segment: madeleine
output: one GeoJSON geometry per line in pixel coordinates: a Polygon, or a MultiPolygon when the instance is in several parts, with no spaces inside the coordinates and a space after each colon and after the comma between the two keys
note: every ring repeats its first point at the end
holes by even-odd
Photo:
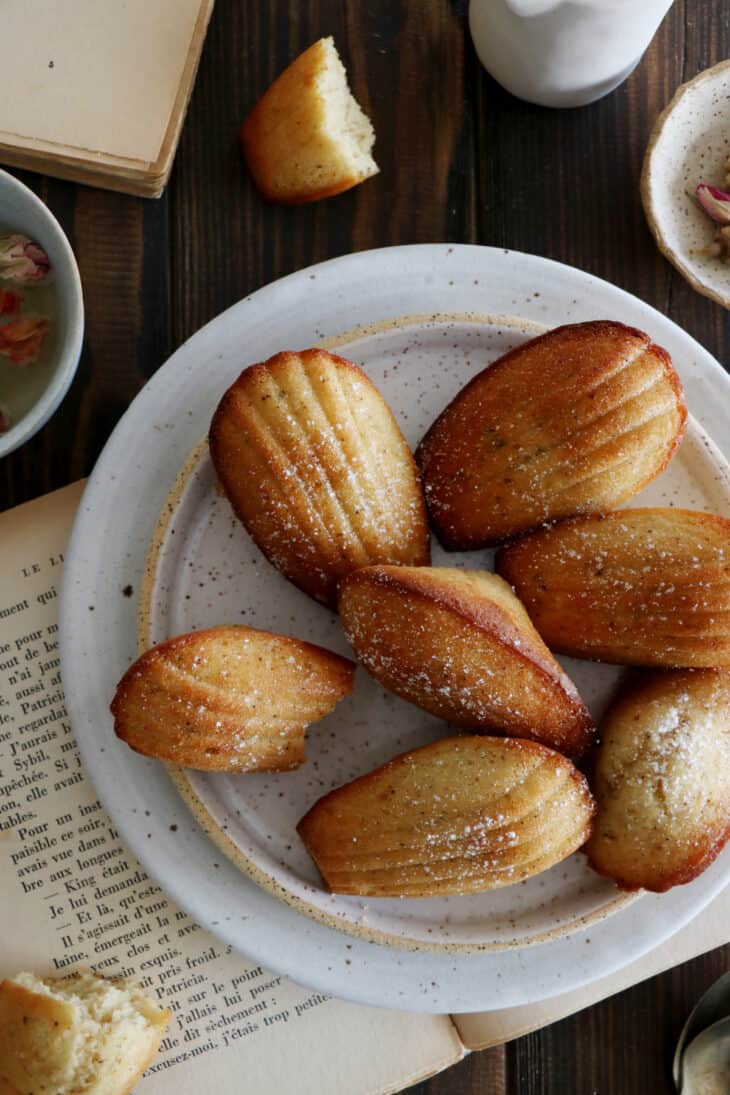
{"type": "Polygon", "coordinates": [[[371,153],[375,138],[373,127],[350,91],[345,70],[331,36],[319,40],[301,54],[282,72],[257,103],[240,128],[241,146],[258,190],[269,201],[285,204],[296,204],[319,200],[352,188],[379,171],[371,153]]]}
{"type": "Polygon", "coordinates": [[[384,567],[365,568],[351,575],[343,585],[339,606],[342,624],[359,660],[384,687],[443,719],[470,730],[533,739],[569,755],[581,754],[594,738],[591,718],[575,687],[538,636],[523,607],[503,580],[487,572],[440,568],[384,567]]]}
{"type": "Polygon", "coordinates": [[[357,366],[324,350],[312,349],[300,353],[284,352],[245,370],[223,396],[210,427],[210,451],[220,482],[236,513],[259,548],[284,575],[314,598],[335,608],[340,581],[354,569],[377,563],[421,565],[430,562],[430,546],[424,500],[413,457],[389,408],[373,384],[357,366]]]}
{"type": "Polygon", "coordinates": [[[304,733],[307,726],[328,714],[353,688],[355,664],[319,646],[243,626],[222,626],[175,637],[147,651],[128,669],[118,685],[111,707],[116,735],[136,751],[161,760],[196,769],[233,772],[289,770],[304,762],[304,733]]]}
{"type": "Polygon", "coordinates": [[[644,889],[659,892],[692,880],[710,865],[730,838],[730,670],[680,670],[654,674],[628,690],[610,710],[601,729],[601,744],[597,755],[594,788],[598,806],[594,834],[586,849],[592,867],[627,890],[644,889]]]}
{"type": "Polygon", "coordinates": [[[577,518],[527,536],[497,553],[496,570],[512,585],[549,648],[566,654],[621,664],[674,667],[710,667],[730,664],[730,520],[710,514],[669,508],[628,509],[598,517],[577,518]]]}
{"type": "Polygon", "coordinates": [[[5,1095],[130,1095],[158,1050],[173,1013],[148,996],[131,980],[102,978],[88,970],[78,970],[66,977],[41,979],[26,971],[0,982],[0,1091],[5,1095]]]}
{"type": "Polygon", "coordinates": [[[609,510],[632,497],[665,468],[682,438],[686,417],[682,387],[668,354],[642,332],[611,321],[595,321],[559,327],[513,350],[480,373],[463,388],[428,431],[417,451],[431,522],[442,544],[449,549],[466,550],[497,543],[546,522],[578,514],[609,510]]]}
{"type": "Polygon", "coordinates": [[[479,737],[463,737],[442,740],[399,756],[383,766],[319,799],[296,828],[331,892],[374,897],[429,897],[475,893],[514,884],[541,872],[575,852],[590,836],[594,804],[585,779],[566,758],[533,742],[479,737]]]}

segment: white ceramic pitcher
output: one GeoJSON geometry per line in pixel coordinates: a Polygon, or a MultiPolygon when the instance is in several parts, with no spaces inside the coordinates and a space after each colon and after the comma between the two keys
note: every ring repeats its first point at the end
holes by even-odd
{"type": "Polygon", "coordinates": [[[587,104],[609,93],[627,77],[641,58],[673,0],[470,0],[469,21],[475,48],[483,65],[508,91],[525,100],[549,107],[573,107],[587,104]]]}

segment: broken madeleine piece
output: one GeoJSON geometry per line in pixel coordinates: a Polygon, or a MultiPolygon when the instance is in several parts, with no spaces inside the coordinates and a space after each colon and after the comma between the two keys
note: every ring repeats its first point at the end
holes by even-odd
{"type": "Polygon", "coordinates": [[[450,550],[467,550],[492,545],[549,521],[582,513],[610,510],[632,497],[664,469],[680,443],[687,417],[682,387],[668,354],[642,332],[613,321],[594,321],[559,327],[518,347],[482,371],[464,387],[431,427],[417,450],[431,522],[442,544],[450,550]]]}
{"type": "Polygon", "coordinates": [[[447,568],[377,567],[359,570],[344,582],[339,604],[342,626],[359,659],[380,684],[433,714],[472,731],[533,739],[568,755],[579,755],[592,743],[594,731],[591,718],[576,689],[538,635],[522,605],[505,582],[492,573],[447,568]]]}
{"type": "Polygon", "coordinates": [[[106,979],[87,970],[80,970],[66,977],[41,979],[27,972],[0,982],[0,1090],[19,1095],[129,1095],[156,1054],[172,1013],[144,994],[138,985],[124,979],[106,979]]]}
{"type": "Polygon", "coordinates": [[[319,40],[292,62],[262,96],[241,127],[240,136],[243,152],[258,190],[269,201],[286,204],[296,204],[322,199],[350,189],[379,171],[371,153],[375,138],[373,126],[349,90],[345,69],[330,36],[319,40]]]}
{"type": "Polygon", "coordinates": [[[137,752],[179,765],[202,770],[237,772],[290,770],[304,762],[304,734],[306,727],[331,712],[337,703],[352,691],[355,667],[351,661],[313,644],[242,626],[222,626],[178,636],[147,651],[127,671],[118,686],[111,706],[117,735],[137,752]]]}
{"type": "Polygon", "coordinates": [[[708,667],[730,665],[730,519],[702,512],[670,508],[640,508],[566,521],[527,536],[497,552],[496,570],[512,585],[549,648],[565,654],[619,664],[673,667],[708,667]]]}
{"type": "Polygon", "coordinates": [[[566,758],[533,742],[482,737],[463,737],[442,740],[404,754],[318,800],[296,828],[331,892],[376,897],[429,897],[475,893],[517,883],[556,864],[577,850],[590,837],[594,804],[585,778],[566,758]]]}
{"type": "Polygon", "coordinates": [[[676,885],[689,882],[708,867],[730,838],[730,670],[676,670],[653,674],[631,687],[610,709],[601,728],[601,742],[596,759],[594,787],[597,803],[595,830],[586,850],[591,866],[626,890],[645,889],[661,893],[676,885]]]}
{"type": "Polygon", "coordinates": [[[261,551],[293,583],[318,600],[335,609],[340,581],[351,571],[374,563],[427,564],[430,559],[430,542],[422,491],[412,454],[386,402],[362,370],[347,360],[317,348],[298,352],[283,352],[245,370],[223,396],[212,420],[209,439],[211,456],[224,491],[234,510],[261,551]]]}

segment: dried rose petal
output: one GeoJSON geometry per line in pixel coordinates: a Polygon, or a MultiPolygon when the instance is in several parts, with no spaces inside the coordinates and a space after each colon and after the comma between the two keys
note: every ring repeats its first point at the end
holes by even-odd
{"type": "Polygon", "coordinates": [[[0,434],[8,431],[12,425],[12,420],[9,412],[3,404],[0,404],[0,434]]]}
{"type": "Polygon", "coordinates": [[[696,188],[695,194],[699,203],[705,212],[716,222],[720,224],[730,224],[730,195],[715,187],[701,182],[696,188]]]}
{"type": "Polygon", "coordinates": [[[50,271],[50,263],[44,250],[26,236],[18,233],[0,237],[0,278],[19,284],[25,284],[45,278],[50,271]]]}
{"type": "Polygon", "coordinates": [[[4,289],[0,286],[0,316],[14,314],[20,310],[22,299],[20,294],[11,289],[4,289]]]}
{"type": "Polygon", "coordinates": [[[48,331],[49,322],[46,317],[35,315],[26,315],[0,326],[0,353],[8,356],[12,364],[22,366],[29,365],[37,359],[41,351],[43,343],[48,331]]]}

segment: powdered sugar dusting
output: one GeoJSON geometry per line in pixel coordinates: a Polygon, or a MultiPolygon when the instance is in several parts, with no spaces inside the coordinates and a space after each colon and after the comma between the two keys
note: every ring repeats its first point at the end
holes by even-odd
{"type": "Polygon", "coordinates": [[[591,853],[600,868],[632,884],[660,890],[678,881],[686,881],[708,864],[730,834],[730,672],[718,670],[674,671],[635,687],[607,720],[597,768],[598,819],[591,853]]]}

